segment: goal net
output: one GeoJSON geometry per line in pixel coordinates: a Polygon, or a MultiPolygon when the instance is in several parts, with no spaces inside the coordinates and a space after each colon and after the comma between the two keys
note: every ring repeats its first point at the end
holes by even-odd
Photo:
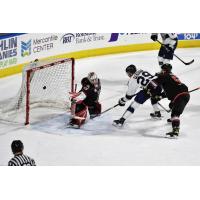
{"type": "Polygon", "coordinates": [[[71,104],[70,100],[69,93],[74,91],[74,58],[68,59],[62,59],[43,61],[39,61],[31,63],[23,69],[22,76],[22,82],[21,87],[16,96],[3,102],[0,102],[0,119],[11,122],[23,123],[26,125],[33,121],[40,119],[41,121],[41,116],[47,115],[49,112],[46,108],[56,111],[61,110],[66,112],[70,108],[71,104]],[[37,107],[39,110],[35,111],[37,107]]]}

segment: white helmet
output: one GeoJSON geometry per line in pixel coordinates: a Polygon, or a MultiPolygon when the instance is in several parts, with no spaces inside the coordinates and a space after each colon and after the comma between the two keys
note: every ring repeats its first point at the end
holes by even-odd
{"type": "Polygon", "coordinates": [[[93,84],[95,84],[96,83],[98,79],[96,73],[94,72],[90,72],[87,77],[89,81],[93,84]]]}

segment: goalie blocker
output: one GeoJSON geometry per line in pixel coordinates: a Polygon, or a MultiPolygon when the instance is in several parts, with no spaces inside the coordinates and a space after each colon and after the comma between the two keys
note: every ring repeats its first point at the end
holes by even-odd
{"type": "Polygon", "coordinates": [[[100,80],[95,73],[96,72],[90,72],[87,77],[84,77],[81,81],[82,88],[81,89],[78,93],[71,93],[71,99],[72,103],[71,110],[72,118],[70,119],[69,126],[79,127],[83,124],[85,123],[87,116],[87,111],[89,112],[90,116],[91,119],[96,116],[101,114],[101,105],[98,100],[99,100],[99,97],[101,89],[101,85],[100,80]],[[85,94],[85,98],[82,100],[77,101],[76,99],[82,92],[85,94]]]}

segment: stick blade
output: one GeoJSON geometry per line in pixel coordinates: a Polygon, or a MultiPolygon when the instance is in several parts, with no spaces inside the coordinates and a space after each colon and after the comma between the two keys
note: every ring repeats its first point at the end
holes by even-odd
{"type": "Polygon", "coordinates": [[[194,59],[190,61],[191,62],[185,63],[185,65],[189,65],[193,63],[194,61],[194,59]]]}

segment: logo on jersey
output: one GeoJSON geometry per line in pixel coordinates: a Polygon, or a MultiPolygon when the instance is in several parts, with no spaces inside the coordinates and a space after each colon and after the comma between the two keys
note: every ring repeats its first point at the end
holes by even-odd
{"type": "Polygon", "coordinates": [[[21,56],[23,57],[31,55],[31,40],[30,40],[26,42],[22,41],[21,42],[21,56]]]}

